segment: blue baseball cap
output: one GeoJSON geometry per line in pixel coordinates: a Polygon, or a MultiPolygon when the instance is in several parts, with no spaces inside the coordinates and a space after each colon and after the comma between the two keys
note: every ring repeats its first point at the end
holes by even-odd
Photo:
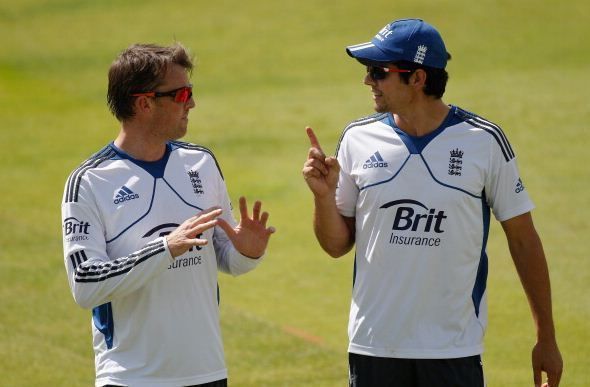
{"type": "Polygon", "coordinates": [[[445,69],[449,56],[441,36],[434,27],[420,19],[401,19],[392,22],[381,29],[370,42],[349,46],[345,49],[348,55],[356,59],[363,64],[405,61],[421,64],[429,67],[445,69]]]}

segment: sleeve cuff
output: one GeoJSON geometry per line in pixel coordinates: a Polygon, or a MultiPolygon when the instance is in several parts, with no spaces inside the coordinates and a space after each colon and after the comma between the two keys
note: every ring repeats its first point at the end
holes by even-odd
{"type": "Polygon", "coordinates": [[[173,263],[175,260],[176,259],[172,256],[168,246],[167,239],[165,236],[161,238],[165,249],[164,255],[168,258],[171,263],[173,263]]]}
{"type": "Polygon", "coordinates": [[[256,258],[253,258],[243,255],[232,246],[230,253],[230,262],[231,274],[236,275],[243,274],[254,269],[255,267],[259,265],[263,258],[264,254],[260,257],[256,258]]]}

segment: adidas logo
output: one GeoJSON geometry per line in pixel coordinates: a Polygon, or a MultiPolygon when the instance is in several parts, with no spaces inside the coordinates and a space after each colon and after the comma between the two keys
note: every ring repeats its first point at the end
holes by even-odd
{"type": "Polygon", "coordinates": [[[114,204],[118,204],[127,201],[139,198],[139,195],[135,193],[125,186],[122,186],[117,193],[114,199],[114,204]]]}
{"type": "Polygon", "coordinates": [[[382,157],[378,151],[368,158],[365,162],[362,169],[379,168],[388,167],[388,163],[384,161],[382,157]]]}
{"type": "Polygon", "coordinates": [[[519,178],[517,183],[516,186],[515,192],[518,193],[519,193],[525,190],[524,184],[523,184],[521,179],[519,178]]]}

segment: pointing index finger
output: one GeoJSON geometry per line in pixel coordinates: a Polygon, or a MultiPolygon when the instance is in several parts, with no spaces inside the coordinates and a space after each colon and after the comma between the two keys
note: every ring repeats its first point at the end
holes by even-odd
{"type": "Polygon", "coordinates": [[[306,131],[310,141],[312,147],[317,149],[324,153],[322,149],[316,136],[311,127],[306,127],[306,131]]]}

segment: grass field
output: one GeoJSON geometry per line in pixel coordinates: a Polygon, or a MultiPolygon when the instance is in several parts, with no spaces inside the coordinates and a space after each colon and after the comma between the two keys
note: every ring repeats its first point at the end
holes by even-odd
{"type": "MultiPolygon", "coordinates": [[[[183,43],[196,54],[198,65],[193,77],[197,101],[186,139],[215,150],[234,200],[240,195],[262,200],[277,230],[264,263],[254,273],[237,278],[220,275],[222,324],[231,386],[346,386],[346,332],[352,272],[352,255],[334,261],[318,248],[310,228],[312,204],[300,172],[308,147],[304,126],[312,125],[326,149],[334,149],[342,128],[351,120],[371,113],[370,93],[362,83],[363,69],[343,53],[346,45],[366,41],[387,22],[401,17],[422,17],[440,29],[453,56],[448,68],[451,78],[444,100],[475,112],[501,125],[516,151],[524,181],[536,204],[535,223],[543,240],[551,271],[556,326],[565,364],[563,386],[590,386],[590,268],[587,252],[590,213],[588,135],[590,84],[589,4],[585,1],[431,0],[371,1],[340,0],[336,2],[255,0],[248,2],[225,0],[168,1],[0,0],[0,179],[0,386],[86,386],[94,384],[89,312],[75,305],[67,287],[61,249],[60,202],[66,175],[84,159],[116,136],[118,124],[105,107],[106,69],[120,50],[134,42],[183,43]]],[[[532,319],[499,226],[494,224],[489,244],[490,272],[488,284],[490,319],[483,362],[489,386],[531,386],[530,353],[534,340],[532,319]]]]}

